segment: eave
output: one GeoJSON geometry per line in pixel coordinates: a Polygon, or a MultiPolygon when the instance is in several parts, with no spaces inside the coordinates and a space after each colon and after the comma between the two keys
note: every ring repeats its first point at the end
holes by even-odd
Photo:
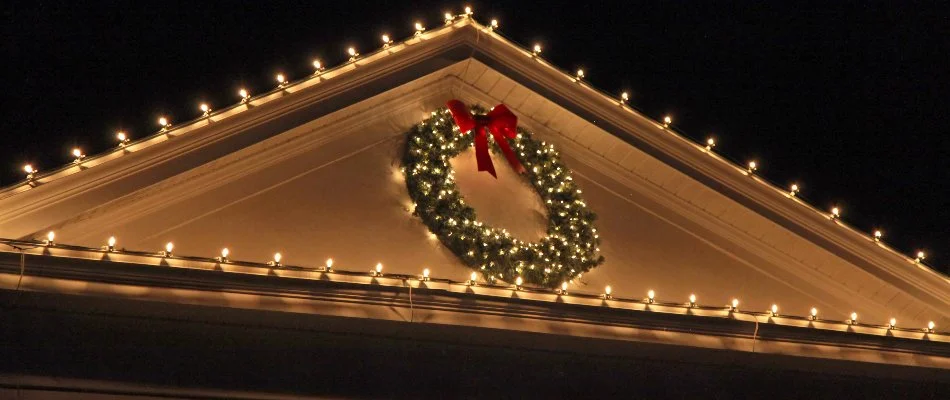
{"type": "Polygon", "coordinates": [[[950,375],[921,371],[950,369],[950,335],[910,329],[892,329],[871,325],[845,325],[838,322],[740,312],[718,307],[692,307],[671,303],[652,303],[637,299],[606,299],[589,295],[558,295],[548,291],[516,290],[506,286],[471,285],[443,280],[424,281],[415,276],[389,275],[375,278],[364,272],[327,271],[295,267],[275,268],[250,263],[224,263],[194,258],[166,258],[150,254],[116,253],[59,246],[33,248],[22,253],[0,252],[0,282],[7,301],[28,293],[52,295],[63,298],[53,307],[71,312],[112,312],[100,308],[104,303],[134,311],[140,306],[118,306],[130,302],[148,302],[279,313],[350,319],[354,318],[389,323],[416,323],[498,330],[515,334],[543,334],[614,343],[606,351],[636,352],[641,345],[653,352],[656,346],[694,351],[709,352],[711,362],[733,362],[735,356],[715,356],[720,352],[790,356],[798,360],[787,365],[819,371],[825,361],[842,372],[860,375],[885,373],[893,376],[907,366],[906,379],[939,379],[950,375]],[[81,304],[101,298],[100,306],[91,309],[81,304]]]}

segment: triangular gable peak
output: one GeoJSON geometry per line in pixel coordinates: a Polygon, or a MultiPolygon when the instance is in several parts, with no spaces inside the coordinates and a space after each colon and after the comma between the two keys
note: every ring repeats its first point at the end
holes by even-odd
{"type": "MultiPolygon", "coordinates": [[[[277,249],[314,266],[329,255],[358,271],[384,258],[395,272],[413,274],[424,265],[432,265],[437,276],[461,279],[468,271],[426,234],[426,228],[400,210],[408,200],[398,175],[398,141],[403,133],[452,98],[489,107],[504,102],[519,116],[521,125],[558,146],[599,215],[607,263],[583,278],[592,293],[610,283],[618,294],[637,297],[654,288],[660,297],[684,301],[689,293],[698,294],[701,303],[724,306],[735,296],[746,306],[761,310],[776,302],[790,314],[804,315],[814,305],[829,319],[844,320],[852,310],[878,324],[892,317],[920,327],[931,319],[941,326],[950,325],[950,283],[946,278],[871,240],[773,186],[568,75],[471,20],[420,35],[313,78],[289,86],[195,122],[88,161],[40,178],[38,187],[18,186],[0,193],[0,237],[19,238],[38,237],[55,228],[64,242],[96,247],[113,233],[132,249],[157,249],[173,235],[180,253],[213,256],[222,245],[258,261],[277,249]]],[[[482,199],[487,217],[505,215],[491,207],[490,199],[482,199]]],[[[471,176],[474,189],[487,185],[471,176]]],[[[530,232],[533,221],[524,221],[523,231],[530,232]]]]}

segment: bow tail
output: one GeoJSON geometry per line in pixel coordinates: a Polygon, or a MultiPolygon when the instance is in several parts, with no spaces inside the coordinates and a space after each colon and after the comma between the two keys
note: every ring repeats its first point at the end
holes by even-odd
{"type": "Polygon", "coordinates": [[[493,136],[496,142],[508,161],[511,166],[515,171],[516,173],[521,174],[525,172],[524,166],[522,165],[512,149],[510,147],[505,135],[497,133],[492,131],[493,136]]]}
{"type": "Polygon", "coordinates": [[[482,127],[477,127],[477,131],[473,132],[475,135],[474,141],[478,171],[488,171],[493,177],[497,178],[497,176],[488,150],[487,135],[482,127]]]}

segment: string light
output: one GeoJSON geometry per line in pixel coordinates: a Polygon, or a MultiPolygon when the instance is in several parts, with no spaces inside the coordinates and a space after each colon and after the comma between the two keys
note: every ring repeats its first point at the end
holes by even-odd
{"type": "Polygon", "coordinates": [[[663,126],[664,128],[668,128],[671,124],[672,122],[672,118],[670,115],[666,115],[663,119],[663,126]]]}
{"type": "Polygon", "coordinates": [[[712,150],[716,145],[716,141],[713,137],[709,137],[708,139],[707,137],[705,149],[707,152],[712,150]]]}
{"type": "Polygon", "coordinates": [[[926,329],[928,333],[934,333],[935,329],[935,325],[934,321],[929,321],[926,329]]]}
{"type": "Polygon", "coordinates": [[[34,175],[38,172],[31,164],[28,164],[24,165],[23,170],[27,175],[26,176],[27,181],[31,181],[34,179],[34,175]]]}
{"type": "Polygon", "coordinates": [[[696,302],[697,298],[696,298],[695,294],[690,294],[689,297],[689,304],[688,302],[690,308],[696,307],[696,302]]]}
{"type": "Polygon", "coordinates": [[[568,294],[567,290],[568,286],[568,283],[565,281],[564,283],[563,281],[558,292],[558,294],[562,295],[566,295],[568,294]]]}
{"type": "Polygon", "coordinates": [[[242,88],[240,89],[239,89],[238,93],[241,99],[241,103],[248,103],[250,99],[250,95],[248,91],[246,89],[242,88]]]}
{"type": "Polygon", "coordinates": [[[371,271],[372,276],[377,277],[381,277],[382,275],[383,266],[382,263],[377,263],[374,270],[371,271]]]}
{"type": "Polygon", "coordinates": [[[620,98],[620,105],[624,105],[629,99],[629,94],[626,92],[622,92],[620,98]]]}
{"type": "Polygon", "coordinates": [[[278,83],[278,87],[285,87],[288,83],[285,76],[281,73],[278,73],[275,78],[278,83]]]}
{"type": "Polygon", "coordinates": [[[383,48],[389,48],[393,43],[393,41],[388,34],[382,34],[381,39],[383,44],[383,48]]]}
{"type": "Polygon", "coordinates": [[[790,185],[789,196],[794,197],[799,193],[800,189],[798,185],[794,183],[790,185]]]}
{"type": "Polygon", "coordinates": [[[465,8],[464,6],[464,15],[467,17],[471,17],[473,14],[473,10],[470,6],[466,6],[465,8]]]}
{"type": "MultiPolygon", "coordinates": [[[[450,25],[454,19],[454,16],[449,12],[445,12],[444,15],[444,19],[445,25],[450,25]]],[[[421,30],[420,29],[421,24],[417,23],[416,24],[416,28],[417,34],[419,34],[421,30]]]]}
{"type": "Polygon", "coordinates": [[[422,273],[422,280],[425,281],[429,281],[430,271],[430,269],[425,267],[422,273]]]}
{"type": "Polygon", "coordinates": [[[332,258],[328,258],[325,263],[326,271],[327,272],[332,272],[332,268],[334,261],[332,258]]]}
{"type": "Polygon", "coordinates": [[[608,300],[612,298],[612,289],[610,285],[607,285],[604,290],[603,298],[606,300],[608,300]]]}
{"type": "Polygon", "coordinates": [[[170,257],[172,256],[172,252],[174,248],[174,244],[172,242],[168,242],[165,246],[165,250],[161,253],[164,257],[170,257]]]}
{"type": "Polygon", "coordinates": [[[166,131],[170,128],[171,124],[169,120],[165,117],[163,116],[158,119],[158,123],[161,127],[162,132],[166,131]]]}
{"type": "Polygon", "coordinates": [[[542,51],[542,49],[541,45],[536,43],[536,44],[533,45],[532,52],[532,56],[536,57],[540,55],[542,51]]]}
{"type": "Polygon", "coordinates": [[[217,261],[224,263],[230,262],[229,261],[229,257],[228,259],[230,253],[228,247],[227,249],[226,247],[221,250],[220,257],[217,258],[217,261]]]}
{"type": "Polygon", "coordinates": [[[110,236],[107,241],[106,251],[113,252],[115,251],[116,239],[114,236],[110,236]]]}
{"type": "Polygon", "coordinates": [[[468,280],[467,284],[471,286],[476,286],[477,282],[477,273],[473,271],[470,275],[470,279],[468,280]]]}
{"type": "Polygon", "coordinates": [[[489,30],[489,31],[493,31],[499,28],[499,23],[497,19],[493,19],[490,21],[489,30]]]}
{"type": "Polygon", "coordinates": [[[733,312],[737,312],[738,310],[739,301],[737,298],[733,298],[731,304],[731,309],[733,312]]]}
{"type": "Polygon", "coordinates": [[[916,255],[916,257],[914,261],[919,264],[920,263],[926,258],[926,254],[922,251],[918,251],[916,255]]]}
{"type": "Polygon", "coordinates": [[[349,62],[355,62],[357,58],[359,55],[358,51],[353,47],[352,46],[347,48],[347,51],[346,51],[349,56],[349,62]]]}
{"type": "Polygon", "coordinates": [[[896,326],[896,318],[893,318],[892,316],[888,322],[888,329],[894,329],[896,326]]]}
{"type": "MultiPolygon", "coordinates": [[[[420,36],[425,30],[425,28],[421,22],[415,22],[414,25],[415,30],[415,34],[416,36],[420,36]]],[[[448,13],[445,15],[450,16],[448,13]]],[[[447,21],[448,23],[448,18],[447,21]]]]}
{"type": "Polygon", "coordinates": [[[516,290],[522,290],[522,286],[524,281],[522,277],[521,276],[517,276],[515,280],[515,286],[516,290]]]}
{"type": "Polygon", "coordinates": [[[813,321],[817,320],[818,310],[817,308],[813,307],[812,307],[810,311],[810,319],[813,321]]]}
{"type": "Polygon", "coordinates": [[[319,59],[315,59],[311,62],[315,70],[315,74],[318,74],[324,71],[324,67],[319,59]]]}
{"type": "Polygon", "coordinates": [[[81,163],[85,157],[85,156],[79,148],[73,148],[72,153],[72,154],[75,158],[73,163],[81,163]]]}
{"type": "Polygon", "coordinates": [[[832,208],[830,217],[832,220],[840,218],[840,216],[841,210],[839,209],[840,208],[836,206],[832,208]]]}
{"type": "Polygon", "coordinates": [[[202,117],[208,117],[210,113],[211,109],[209,105],[206,103],[201,103],[199,107],[200,111],[202,111],[202,117]]]}
{"type": "Polygon", "coordinates": [[[773,317],[778,315],[778,308],[777,304],[773,304],[770,309],[770,315],[773,316],[773,317]]]}
{"type": "Polygon", "coordinates": [[[651,304],[655,302],[655,291],[651,289],[652,290],[648,290],[647,294],[648,302],[649,303],[651,304]]]}
{"type": "Polygon", "coordinates": [[[875,242],[880,242],[883,236],[883,232],[880,230],[875,230],[873,234],[873,238],[875,242]]]}
{"type": "Polygon", "coordinates": [[[119,146],[121,147],[126,145],[129,143],[130,139],[124,131],[120,131],[116,133],[116,138],[119,142],[119,146]]]}
{"type": "Polygon", "coordinates": [[[46,238],[45,242],[46,246],[52,246],[54,245],[55,233],[54,231],[49,231],[46,238]]]}
{"type": "Polygon", "coordinates": [[[578,69],[576,72],[575,78],[578,82],[582,80],[584,78],[585,74],[584,70],[582,69],[578,69]]]}
{"type": "Polygon", "coordinates": [[[274,254],[273,258],[274,259],[267,264],[274,267],[281,267],[282,254],[278,252],[274,254]]]}
{"type": "Polygon", "coordinates": [[[857,324],[857,318],[858,316],[856,312],[852,312],[850,315],[850,319],[846,322],[850,325],[854,325],[857,324]]]}
{"type": "Polygon", "coordinates": [[[757,162],[753,160],[754,161],[750,161],[747,165],[747,171],[748,175],[752,175],[756,172],[758,167],[757,162]]]}

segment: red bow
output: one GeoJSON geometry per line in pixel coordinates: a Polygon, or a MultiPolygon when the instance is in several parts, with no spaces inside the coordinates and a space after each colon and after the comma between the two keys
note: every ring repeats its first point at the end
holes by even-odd
{"type": "Polygon", "coordinates": [[[497,178],[495,170],[488,151],[486,129],[490,132],[510,164],[517,173],[522,174],[525,170],[509,145],[507,139],[516,137],[517,117],[503,104],[498,105],[485,115],[472,115],[468,108],[460,100],[450,100],[447,105],[458,127],[463,133],[473,131],[478,171],[487,171],[492,175],[497,178]]]}

